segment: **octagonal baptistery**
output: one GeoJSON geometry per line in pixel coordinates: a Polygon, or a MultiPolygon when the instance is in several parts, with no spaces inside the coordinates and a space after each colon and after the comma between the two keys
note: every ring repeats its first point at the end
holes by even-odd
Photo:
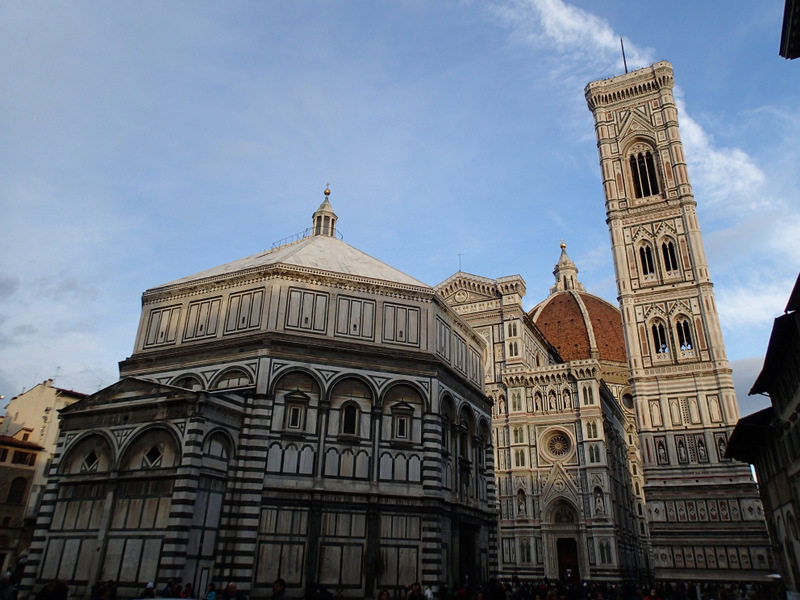
{"type": "Polygon", "coordinates": [[[341,241],[326,188],[325,199],[313,216],[312,228],[283,246],[147,290],[133,355],[120,363],[121,381],[62,411],[61,449],[40,523],[39,541],[31,555],[29,572],[37,585],[58,576],[79,589],[101,579],[117,579],[121,597],[138,597],[145,582],[174,579],[204,591],[208,583],[234,582],[252,598],[269,597],[273,580],[283,577],[293,597],[301,597],[319,584],[344,597],[372,598],[381,587],[396,591],[415,580],[434,586],[487,579],[496,564],[495,502],[489,402],[483,392],[482,341],[430,287],[341,241]]]}

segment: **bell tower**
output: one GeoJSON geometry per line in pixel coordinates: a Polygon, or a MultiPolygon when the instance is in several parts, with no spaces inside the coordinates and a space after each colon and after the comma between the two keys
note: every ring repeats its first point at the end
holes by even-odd
{"type": "Polygon", "coordinates": [[[728,438],[740,415],[724,344],[681,140],[673,91],[673,68],[664,60],[637,71],[588,84],[584,94],[594,117],[611,244],[644,465],[645,493],[656,578],[759,580],[770,572],[769,544],[757,490],[747,466],[724,457],[728,438]]]}

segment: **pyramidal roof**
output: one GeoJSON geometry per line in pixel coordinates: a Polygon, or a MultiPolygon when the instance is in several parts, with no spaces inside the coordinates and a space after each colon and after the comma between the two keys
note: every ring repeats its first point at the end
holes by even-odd
{"type": "Polygon", "coordinates": [[[327,197],[330,192],[326,188],[326,198],[313,217],[311,233],[302,239],[267,251],[231,262],[147,290],[153,292],[166,288],[253,272],[280,268],[363,279],[369,279],[390,284],[422,288],[427,291],[433,291],[430,286],[345,243],[336,237],[335,227],[336,219],[327,197]]]}

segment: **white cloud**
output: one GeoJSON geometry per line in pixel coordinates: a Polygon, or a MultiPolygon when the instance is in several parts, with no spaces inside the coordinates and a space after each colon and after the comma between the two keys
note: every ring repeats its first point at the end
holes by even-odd
{"type": "Polygon", "coordinates": [[[719,287],[716,294],[716,298],[721,321],[725,323],[727,327],[738,327],[757,323],[768,324],[777,316],[781,314],[788,298],[787,289],[791,289],[791,282],[787,285],[787,281],[760,282],[756,279],[752,279],[745,285],[739,285],[727,287],[719,287]]]}
{"type": "MultiPolygon", "coordinates": [[[[619,36],[613,30],[608,21],[580,8],[567,4],[561,0],[511,0],[505,3],[493,5],[490,10],[505,25],[512,28],[518,40],[538,48],[552,48],[559,52],[559,59],[570,57],[574,64],[567,65],[571,71],[578,65],[584,70],[615,69],[620,72],[623,67],[619,36]]],[[[625,46],[628,69],[635,69],[653,63],[652,50],[640,48],[628,40],[625,46]]]]}
{"type": "Polygon", "coordinates": [[[761,191],[766,178],[764,173],[755,163],[752,157],[739,148],[715,148],[713,137],[696,121],[688,114],[680,88],[676,86],[675,94],[680,116],[681,135],[694,187],[703,192],[704,202],[708,204],[724,203],[727,212],[735,208],[737,212],[758,210],[770,207],[774,202],[761,191]]]}

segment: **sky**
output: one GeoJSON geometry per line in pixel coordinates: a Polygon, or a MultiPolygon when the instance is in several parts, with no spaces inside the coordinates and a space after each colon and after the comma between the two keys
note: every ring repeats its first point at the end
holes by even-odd
{"type": "Polygon", "coordinates": [[[547,296],[562,238],[588,292],[617,303],[593,122],[582,92],[588,82],[625,73],[618,38],[623,37],[629,70],[667,59],[674,67],[680,126],[726,344],[743,415],[768,405],[768,398],[746,395],[761,367],[773,320],[782,312],[800,268],[800,62],[778,57],[783,1],[673,1],[668,5],[651,2],[534,0],[260,1],[191,1],[0,2],[0,392],[6,400],[50,377],[58,387],[91,393],[118,380],[118,362],[131,355],[145,289],[270,248],[274,242],[306,229],[328,183],[344,241],[433,286],[460,270],[490,278],[520,274],[527,283],[526,308],[531,308],[547,296]]]}

